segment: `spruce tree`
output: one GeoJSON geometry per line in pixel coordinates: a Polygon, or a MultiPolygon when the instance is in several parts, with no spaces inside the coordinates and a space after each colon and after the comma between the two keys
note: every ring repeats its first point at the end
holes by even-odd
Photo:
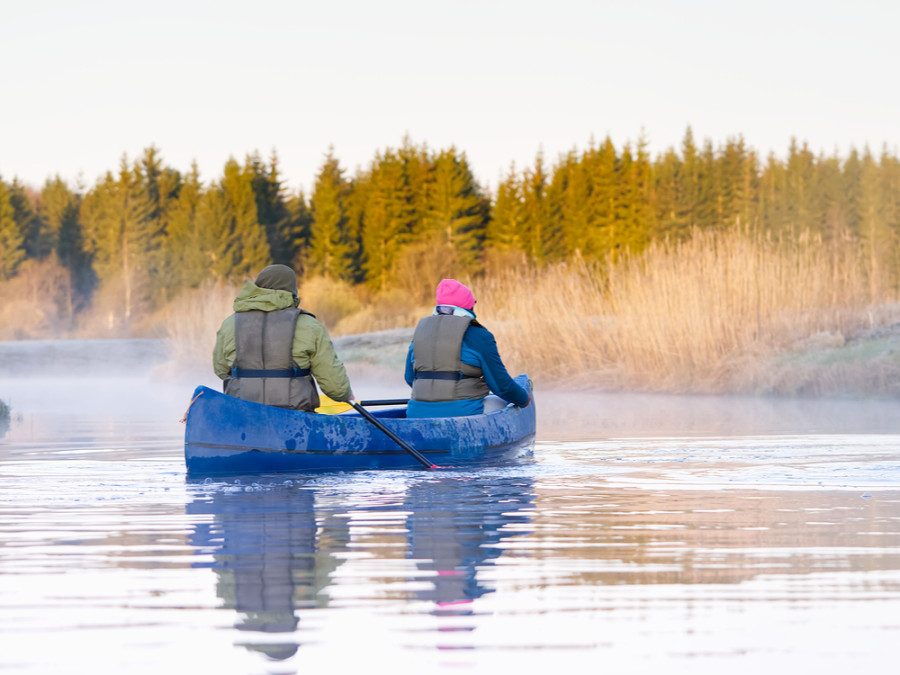
{"type": "Polygon", "coordinates": [[[253,175],[253,189],[256,199],[258,221],[265,231],[272,260],[275,263],[290,265],[295,254],[291,233],[291,215],[286,202],[286,197],[279,170],[277,153],[273,151],[267,166],[261,159],[258,153],[248,156],[244,170],[253,175]]]}
{"type": "Polygon", "coordinates": [[[367,284],[384,291],[388,286],[391,268],[398,255],[409,242],[411,237],[414,212],[411,202],[411,192],[402,159],[393,151],[389,150],[383,154],[377,154],[369,173],[366,189],[366,203],[364,207],[361,236],[364,254],[363,267],[367,284]]]}
{"type": "Polygon", "coordinates": [[[352,253],[348,232],[347,202],[349,195],[350,187],[344,176],[344,172],[330,149],[316,179],[310,206],[312,220],[308,261],[308,270],[333,279],[351,280],[353,268],[352,253]]]}
{"type": "Polygon", "coordinates": [[[617,175],[619,160],[616,149],[608,135],[599,148],[590,148],[582,160],[590,187],[588,202],[588,217],[591,224],[590,241],[586,246],[592,253],[592,257],[600,261],[604,260],[615,247],[616,214],[620,197],[618,192],[617,175]]]}
{"type": "Polygon", "coordinates": [[[684,212],[683,207],[685,203],[684,184],[684,164],[674,149],[670,148],[664,155],[657,160],[654,172],[655,202],[657,227],[653,237],[664,240],[669,239],[675,241],[683,238],[688,228],[688,223],[684,219],[684,212]]]}
{"type": "Polygon", "coordinates": [[[199,206],[203,196],[203,189],[199,176],[199,170],[195,160],[190,170],[184,177],[178,196],[169,206],[167,220],[167,234],[164,246],[165,255],[170,264],[170,282],[174,288],[196,288],[207,278],[216,274],[212,270],[212,260],[208,255],[210,251],[204,248],[203,236],[208,223],[201,223],[198,218],[199,206]]]}
{"type": "Polygon", "coordinates": [[[228,273],[229,277],[242,277],[255,276],[259,270],[271,263],[271,255],[265,230],[259,222],[256,196],[253,186],[255,175],[251,167],[242,168],[232,157],[226,164],[221,184],[221,188],[226,208],[225,232],[232,254],[233,267],[228,273]]]}
{"type": "Polygon", "coordinates": [[[544,248],[544,230],[548,226],[550,205],[546,197],[548,176],[544,168],[543,152],[539,152],[536,158],[534,168],[525,171],[523,179],[522,190],[523,221],[521,230],[525,253],[532,262],[543,265],[547,257],[544,248]]]}
{"type": "Polygon", "coordinates": [[[34,192],[22,184],[18,179],[14,179],[9,188],[9,198],[19,230],[24,238],[23,247],[27,258],[36,259],[42,259],[49,255],[52,249],[52,242],[45,224],[38,214],[35,203],[39,198],[34,192]]]}
{"type": "Polygon", "coordinates": [[[705,139],[702,150],[697,157],[697,186],[694,209],[694,225],[703,230],[715,229],[721,222],[721,212],[719,174],[719,168],[716,154],[711,139],[705,139]]]}
{"type": "Polygon", "coordinates": [[[869,276],[870,300],[874,301],[883,296],[884,291],[893,286],[895,273],[890,264],[894,258],[893,250],[896,245],[893,230],[886,221],[884,214],[885,199],[882,190],[881,170],[867,146],[861,159],[860,219],[859,232],[861,251],[866,262],[869,276]]]}
{"type": "Polygon", "coordinates": [[[804,142],[802,147],[798,146],[796,139],[791,140],[786,168],[786,185],[787,189],[785,206],[789,229],[790,237],[796,240],[801,234],[814,232],[812,200],[814,193],[814,182],[815,178],[814,165],[815,158],[804,142]]]}
{"type": "Polygon", "coordinates": [[[150,260],[154,244],[155,224],[151,218],[154,206],[145,190],[139,167],[131,168],[123,156],[117,177],[109,173],[86,195],[82,205],[81,219],[84,225],[97,277],[116,299],[116,309],[110,309],[110,317],[120,316],[122,325],[127,329],[149,295],[149,274],[150,260]]]}
{"type": "Polygon", "coordinates": [[[523,246],[521,228],[524,220],[522,192],[522,182],[516,174],[515,166],[512,165],[507,176],[499,183],[496,196],[493,203],[491,218],[486,230],[486,245],[490,250],[502,253],[523,252],[523,246]]]}
{"type": "Polygon", "coordinates": [[[87,251],[82,227],[79,217],[81,199],[58,175],[46,181],[41,191],[39,215],[45,224],[52,247],[61,265],[69,271],[70,289],[63,301],[64,315],[71,317],[87,301],[94,287],[95,277],[91,268],[90,256],[87,251]]]}
{"type": "Polygon", "coordinates": [[[15,213],[11,200],[10,188],[0,179],[0,281],[8,280],[14,276],[19,266],[25,258],[24,237],[16,220],[15,213]]]}
{"type": "Polygon", "coordinates": [[[286,207],[288,212],[289,224],[287,229],[292,255],[291,263],[298,275],[302,276],[305,272],[308,256],[308,251],[312,235],[312,214],[304,192],[302,189],[286,199],[286,207]]]}
{"type": "Polygon", "coordinates": [[[429,181],[431,187],[424,210],[422,231],[426,239],[435,237],[454,254],[465,271],[474,272],[478,270],[487,221],[488,204],[469,167],[465,155],[458,155],[456,149],[452,147],[443,151],[434,158],[429,181]]]}
{"type": "Polygon", "coordinates": [[[177,201],[182,184],[182,178],[179,172],[169,167],[164,166],[159,150],[153,146],[144,149],[144,153],[136,165],[136,170],[150,206],[148,217],[148,227],[151,231],[151,252],[148,258],[148,269],[150,284],[149,291],[156,305],[161,305],[180,290],[177,278],[181,272],[176,267],[176,261],[171,258],[169,248],[166,244],[173,206],[177,201]]]}
{"type": "Polygon", "coordinates": [[[694,140],[692,128],[688,126],[682,141],[681,154],[682,165],[678,178],[676,213],[676,225],[675,238],[684,240],[690,233],[691,229],[699,225],[699,216],[701,197],[701,173],[700,154],[694,140]]]}
{"type": "Polygon", "coordinates": [[[548,261],[561,261],[573,254],[583,255],[589,247],[591,229],[589,205],[589,186],[584,164],[573,150],[563,157],[553,171],[547,194],[549,220],[544,232],[544,248],[548,261]]]}

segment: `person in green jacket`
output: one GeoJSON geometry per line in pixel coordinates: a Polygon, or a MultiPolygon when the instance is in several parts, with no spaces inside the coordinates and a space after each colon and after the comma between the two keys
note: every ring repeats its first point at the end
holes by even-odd
{"type": "Polygon", "coordinates": [[[261,271],[254,282],[247,281],[233,302],[234,314],[225,319],[217,333],[213,356],[215,374],[222,379],[224,392],[241,399],[274,406],[311,412],[320,405],[316,382],[325,395],[337,401],[350,401],[354,398],[344,365],[337,356],[327,331],[314,315],[299,308],[296,275],[289,266],[272,264],[261,271]]]}

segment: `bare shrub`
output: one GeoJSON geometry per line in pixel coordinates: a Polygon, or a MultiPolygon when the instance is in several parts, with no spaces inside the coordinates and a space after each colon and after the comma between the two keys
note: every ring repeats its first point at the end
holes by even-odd
{"type": "Polygon", "coordinates": [[[426,241],[410,245],[402,251],[392,266],[390,278],[392,287],[401,290],[409,303],[426,304],[432,299],[436,284],[443,278],[454,278],[459,272],[459,262],[455,249],[451,246],[439,235],[435,235],[426,241]]]}
{"type": "Polygon", "coordinates": [[[29,259],[21,264],[15,277],[0,283],[0,339],[29,339],[68,336],[73,327],[71,317],[68,311],[68,298],[71,293],[71,283],[69,271],[59,263],[53,255],[44,260],[29,259]]]}
{"type": "Polygon", "coordinates": [[[304,277],[299,289],[301,300],[300,306],[304,309],[315,314],[318,319],[327,327],[335,326],[345,317],[359,312],[363,307],[358,293],[347,281],[333,280],[320,276],[304,277]]]}
{"type": "Polygon", "coordinates": [[[334,327],[333,335],[346,335],[363,333],[415,326],[419,318],[430,313],[432,309],[431,305],[421,305],[414,302],[400,289],[393,289],[363,299],[363,305],[361,310],[340,320],[334,327]]]}
{"type": "Polygon", "coordinates": [[[184,291],[168,306],[165,315],[166,336],[169,340],[169,345],[173,368],[195,369],[199,368],[210,369],[215,336],[223,320],[233,312],[233,302],[238,290],[237,285],[220,281],[208,281],[198,288],[184,291]]]}

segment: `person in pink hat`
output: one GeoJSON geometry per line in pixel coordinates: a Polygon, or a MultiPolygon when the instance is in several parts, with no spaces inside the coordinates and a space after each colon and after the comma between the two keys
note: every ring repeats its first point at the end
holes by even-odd
{"type": "Polygon", "coordinates": [[[436,288],[436,305],[432,315],[421,319],[416,327],[406,362],[405,379],[412,389],[406,417],[443,417],[482,414],[485,410],[485,399],[492,393],[501,399],[501,406],[510,403],[523,407],[530,404],[530,394],[510,376],[499,355],[494,335],[477,321],[474,310],[476,301],[471,289],[454,279],[443,279],[436,288]]]}

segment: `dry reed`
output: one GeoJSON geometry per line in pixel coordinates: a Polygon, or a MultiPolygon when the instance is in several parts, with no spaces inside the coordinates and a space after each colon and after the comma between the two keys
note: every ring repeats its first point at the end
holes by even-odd
{"type": "Polygon", "coordinates": [[[604,268],[592,268],[578,261],[545,270],[497,277],[486,285],[490,291],[483,304],[499,320],[495,332],[510,358],[545,378],[617,388],[665,391],[719,392],[764,390],[766,374],[760,370],[770,358],[808,336],[820,333],[850,334],[870,323],[869,304],[891,299],[871,297],[869,279],[850,246],[826,246],[809,239],[788,247],[735,230],[725,234],[699,233],[680,245],[654,244],[642,256],[628,257],[604,268]]]}
{"type": "Polygon", "coordinates": [[[209,281],[198,288],[182,293],[169,306],[165,320],[166,332],[169,342],[172,369],[178,371],[203,369],[207,371],[211,369],[211,357],[216,333],[223,320],[233,312],[232,305],[238,289],[235,285],[220,281],[215,282],[209,281]]]}
{"type": "MultiPolygon", "coordinates": [[[[889,292],[875,297],[873,289],[888,287],[872,280],[869,270],[850,241],[827,246],[810,238],[788,245],[737,231],[725,233],[696,233],[689,240],[676,244],[656,243],[639,256],[624,256],[601,267],[577,259],[538,270],[521,266],[502,269],[472,283],[479,315],[496,336],[501,355],[511,373],[527,372],[542,382],[630,390],[707,393],[837,389],[836,381],[810,387],[801,370],[778,364],[779,354],[840,346],[858,331],[896,318],[896,312],[877,317],[874,308],[896,300],[889,292]]],[[[302,280],[303,307],[318,314],[334,336],[410,327],[431,310],[399,290],[370,296],[364,289],[318,278],[302,280]]],[[[172,305],[167,326],[177,364],[208,364],[216,330],[230,310],[236,288],[218,283],[182,296],[172,305]]],[[[846,366],[817,369],[823,378],[860,379],[846,366]]]]}

